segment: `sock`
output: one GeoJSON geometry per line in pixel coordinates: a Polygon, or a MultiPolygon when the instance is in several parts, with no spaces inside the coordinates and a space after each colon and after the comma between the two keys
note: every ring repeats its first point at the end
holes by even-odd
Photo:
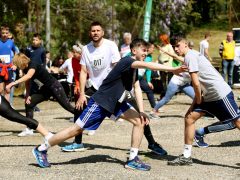
{"type": "Polygon", "coordinates": [[[38,148],[39,151],[44,151],[48,150],[51,146],[47,140],[46,139],[45,143],[41,144],[38,148]]]}
{"type": "Polygon", "coordinates": [[[45,141],[48,141],[54,134],[50,132],[44,137],[45,141]]]}
{"type": "Polygon", "coordinates": [[[197,135],[199,135],[203,136],[205,133],[204,128],[200,128],[196,130],[197,135]]]}
{"type": "Polygon", "coordinates": [[[191,157],[191,153],[192,145],[185,144],[184,147],[184,149],[183,154],[185,158],[187,158],[191,157]]]}
{"type": "Polygon", "coordinates": [[[149,145],[154,145],[155,143],[155,141],[151,132],[151,130],[149,125],[145,125],[144,128],[144,134],[147,140],[149,145]]]}
{"type": "Polygon", "coordinates": [[[133,160],[138,154],[138,148],[130,148],[130,155],[129,160],[133,160]]]}

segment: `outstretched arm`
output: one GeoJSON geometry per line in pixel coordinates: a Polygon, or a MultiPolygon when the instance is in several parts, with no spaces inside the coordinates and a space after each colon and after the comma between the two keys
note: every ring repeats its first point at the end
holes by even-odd
{"type": "Polygon", "coordinates": [[[179,73],[187,71],[189,69],[185,66],[178,67],[176,68],[172,67],[156,63],[152,62],[136,61],[134,61],[131,66],[133,68],[147,68],[153,70],[167,71],[172,72],[175,74],[179,74],[179,73]]]}
{"type": "Polygon", "coordinates": [[[157,47],[159,50],[160,51],[163,53],[164,53],[179,61],[182,62],[184,62],[184,58],[175,54],[176,53],[170,53],[172,52],[164,51],[158,44],[157,47]]]}
{"type": "Polygon", "coordinates": [[[11,83],[6,86],[6,89],[10,89],[11,87],[23,82],[25,82],[31,79],[35,73],[35,69],[29,69],[27,73],[28,74],[26,74],[17,80],[11,83]]]}

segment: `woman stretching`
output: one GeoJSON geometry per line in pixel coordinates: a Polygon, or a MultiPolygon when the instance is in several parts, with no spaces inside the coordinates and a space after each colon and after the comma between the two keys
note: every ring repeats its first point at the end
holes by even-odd
{"type": "MultiPolygon", "coordinates": [[[[26,97],[25,102],[26,116],[29,118],[33,118],[34,107],[38,104],[44,101],[49,99],[52,95],[62,107],[68,111],[76,115],[77,111],[72,105],[71,105],[65,93],[64,89],[57,79],[56,79],[41,65],[35,63],[31,61],[30,60],[27,56],[22,53],[18,53],[20,54],[15,55],[13,59],[13,64],[23,71],[25,75],[23,76],[19,79],[11,83],[6,86],[6,89],[10,89],[13,86],[23,82],[26,82],[26,97]],[[37,93],[30,96],[29,95],[29,80],[32,79],[36,82],[41,85],[41,86],[37,93]]],[[[32,135],[34,131],[27,128],[28,129],[24,130],[27,132],[26,135],[32,135]]]]}

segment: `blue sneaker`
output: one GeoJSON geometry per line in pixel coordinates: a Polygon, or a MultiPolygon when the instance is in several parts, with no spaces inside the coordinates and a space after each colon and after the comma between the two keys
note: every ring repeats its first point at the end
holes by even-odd
{"type": "Polygon", "coordinates": [[[158,143],[153,143],[155,144],[148,145],[148,149],[152,151],[151,152],[155,153],[156,154],[162,156],[167,155],[167,151],[162,148],[158,143]]]}
{"type": "Polygon", "coordinates": [[[47,151],[40,151],[38,150],[38,146],[36,147],[32,150],[32,152],[34,156],[37,161],[38,165],[43,168],[49,167],[51,166],[47,159],[47,151]]]}
{"type": "Polygon", "coordinates": [[[196,144],[198,147],[205,148],[209,146],[208,144],[204,142],[204,136],[202,135],[198,135],[196,132],[194,138],[196,144]]]}
{"type": "Polygon", "coordinates": [[[82,144],[73,143],[69,145],[67,145],[61,148],[62,151],[67,152],[72,152],[83,151],[87,150],[83,147],[85,146],[81,143],[82,144]]]}
{"type": "Polygon", "coordinates": [[[130,160],[126,162],[125,167],[126,168],[135,170],[136,168],[136,170],[149,171],[151,168],[151,166],[144,163],[137,157],[139,156],[137,156],[132,160],[130,160]]]}

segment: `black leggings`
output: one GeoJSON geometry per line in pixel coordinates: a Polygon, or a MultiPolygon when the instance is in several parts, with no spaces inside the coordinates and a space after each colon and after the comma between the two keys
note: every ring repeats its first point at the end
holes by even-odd
{"type": "Polygon", "coordinates": [[[62,85],[56,80],[50,87],[43,85],[37,93],[32,95],[30,104],[26,104],[25,102],[26,115],[27,117],[32,118],[33,118],[34,107],[38,104],[44,101],[49,99],[52,96],[56,99],[59,104],[66,110],[74,114],[78,113],[77,112],[77,110],[71,105],[62,85]]]}
{"type": "Polygon", "coordinates": [[[1,95],[0,111],[0,115],[9,120],[15,122],[26,125],[28,127],[31,129],[37,130],[35,129],[37,128],[39,123],[35,120],[24,116],[22,115],[11,107],[8,101],[2,96],[1,95]]]}

